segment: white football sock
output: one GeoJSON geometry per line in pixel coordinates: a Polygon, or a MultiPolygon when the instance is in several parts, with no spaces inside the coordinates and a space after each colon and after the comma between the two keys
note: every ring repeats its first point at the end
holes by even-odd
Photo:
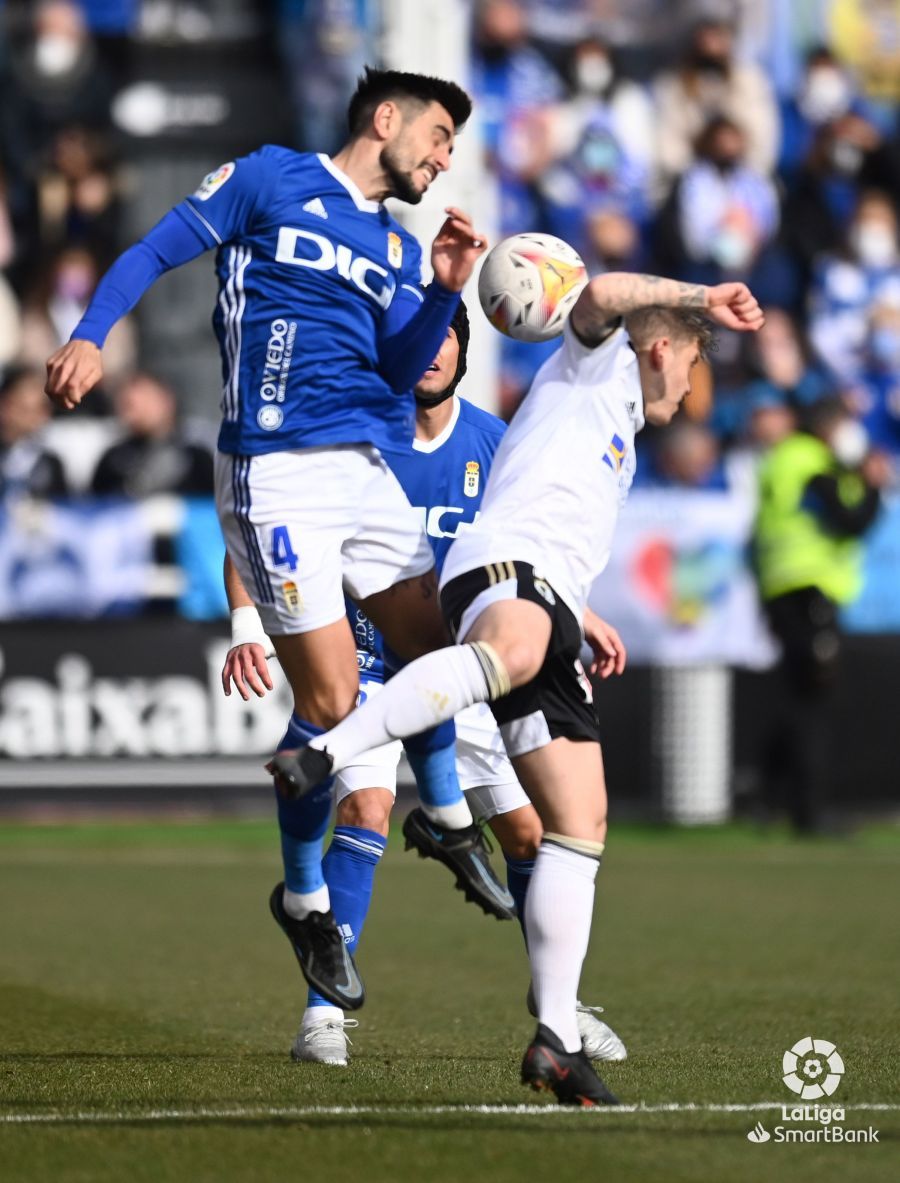
{"type": "Polygon", "coordinates": [[[324,1022],[343,1021],[344,1013],[340,1008],[330,1005],[307,1007],[301,1021],[301,1026],[304,1031],[316,1024],[324,1022]]]}
{"type": "Polygon", "coordinates": [[[458,802],[447,805],[437,806],[421,803],[421,807],[426,816],[434,823],[450,829],[462,829],[472,825],[474,820],[468,802],[464,798],[458,802]]]}
{"type": "Polygon", "coordinates": [[[526,898],[525,917],[531,973],[539,1021],[555,1033],[568,1051],[574,1052],[582,1048],[576,1016],[579,980],[589,941],[594,895],[594,882],[599,866],[598,859],[546,841],[541,843],[526,898]]]}
{"type": "MultiPolygon", "coordinates": [[[[379,694],[371,697],[334,728],[311,741],[309,747],[327,750],[333,761],[332,770],[336,773],[351,763],[361,754],[396,739],[411,736],[452,718],[467,706],[497,696],[496,671],[486,667],[483,652],[478,645],[463,644],[435,651],[413,661],[390,679],[379,694]]],[[[505,692],[510,690],[507,678],[505,692]]]]}
{"type": "Polygon", "coordinates": [[[294,919],[301,920],[312,912],[327,912],[330,908],[330,898],[327,885],[323,886],[310,893],[295,893],[285,887],[283,891],[283,906],[286,913],[294,919]]]}

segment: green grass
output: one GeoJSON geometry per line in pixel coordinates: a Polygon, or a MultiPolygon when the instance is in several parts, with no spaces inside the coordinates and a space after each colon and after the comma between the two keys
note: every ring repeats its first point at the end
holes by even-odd
{"type": "MultiPolygon", "coordinates": [[[[879,1127],[880,1145],[751,1145],[745,1135],[759,1116],[771,1130],[777,1113],[567,1113],[553,1107],[545,1115],[414,1112],[424,1106],[531,1103],[517,1081],[518,1061],[532,1027],[523,1005],[528,972],[517,926],[489,920],[462,901],[441,869],[404,854],[395,841],[378,874],[375,901],[359,961],[370,991],[348,1070],[293,1064],[286,1055],[302,1006],[300,980],[287,944],[269,918],[265,899],[278,874],[276,834],[269,823],[0,826],[0,1114],[107,1113],[117,1120],[0,1126],[0,1179],[17,1180],[255,1180],[477,1181],[712,1180],[875,1180],[900,1178],[900,1112],[847,1112],[846,1125],[879,1127]],[[377,1112],[277,1116],[272,1108],[364,1106],[377,1112]],[[197,1111],[204,1108],[241,1114],[146,1121],[151,1110],[197,1111]]],[[[898,948],[895,907],[900,891],[900,834],[886,826],[846,841],[797,842],[740,828],[690,832],[624,826],[613,835],[599,882],[594,938],[582,985],[586,1001],[600,1001],[630,1049],[628,1062],[603,1069],[605,1078],[626,1103],[792,1101],[780,1078],[781,1053],[805,1034],[831,1039],[843,1053],[847,1070],[834,1102],[900,1104],[897,1046],[898,948]]]]}

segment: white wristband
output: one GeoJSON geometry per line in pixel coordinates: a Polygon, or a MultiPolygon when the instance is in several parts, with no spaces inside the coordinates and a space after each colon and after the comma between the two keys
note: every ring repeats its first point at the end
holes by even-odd
{"type": "Polygon", "coordinates": [[[264,629],[257,609],[252,606],[242,606],[231,611],[231,648],[246,644],[258,644],[263,648],[265,657],[269,658],[275,655],[274,646],[264,629]]]}

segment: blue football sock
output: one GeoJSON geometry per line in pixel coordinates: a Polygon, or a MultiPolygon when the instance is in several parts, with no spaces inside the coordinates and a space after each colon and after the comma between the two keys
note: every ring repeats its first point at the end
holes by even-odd
{"type": "MultiPolygon", "coordinates": [[[[351,826],[335,826],[331,844],[321,864],[336,921],[351,954],[356,949],[370,905],[375,871],[387,844],[387,839],[375,831],[351,826]]],[[[307,1004],[308,1008],[334,1005],[310,989],[307,1004]]]]}
{"type": "Polygon", "coordinates": [[[415,777],[419,796],[425,806],[437,807],[452,806],[464,800],[457,773],[456,762],[455,727],[451,720],[429,730],[403,740],[408,761],[415,777]]]}
{"type": "Polygon", "coordinates": [[[504,855],[507,867],[507,886],[515,902],[517,914],[527,944],[527,933],[525,927],[525,902],[528,889],[535,864],[535,859],[516,859],[504,855]]]}
{"type": "MultiPolygon", "coordinates": [[[[331,816],[333,777],[299,800],[288,800],[276,793],[284,872],[285,885],[292,893],[307,894],[321,888],[325,882],[322,870],[322,841],[331,816]]],[[[286,733],[277,750],[293,749],[304,745],[324,730],[292,714],[286,733]]]]}
{"type": "MultiPolygon", "coordinates": [[[[407,758],[415,777],[419,796],[424,806],[434,809],[449,806],[461,806],[465,799],[459,783],[456,767],[455,725],[452,719],[402,740],[407,758]]],[[[389,647],[384,646],[384,668],[386,681],[405,664],[389,647]]]]}

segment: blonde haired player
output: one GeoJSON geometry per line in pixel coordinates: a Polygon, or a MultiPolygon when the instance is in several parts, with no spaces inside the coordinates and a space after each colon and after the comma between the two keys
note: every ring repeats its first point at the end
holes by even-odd
{"type": "Polygon", "coordinates": [[[628,273],[610,273],[592,280],[582,291],[566,325],[561,346],[543,365],[496,453],[479,521],[452,546],[441,577],[441,606],[458,643],[412,662],[374,700],[296,753],[276,756],[274,766],[281,791],[301,795],[369,749],[454,715],[473,702],[490,701],[518,778],[538,811],[544,830],[526,903],[529,954],[539,1025],[522,1063],[522,1083],[552,1091],[563,1104],[617,1103],[580,1048],[576,1007],[580,974],[589,939],[595,880],[606,837],[606,792],[596,713],[578,656],[584,637],[593,648],[602,673],[623,660],[604,626],[586,606],[589,589],[607,563],[620,503],[627,494],[635,469],[634,440],[643,423],[668,424],[689,392],[691,372],[711,340],[709,320],[738,331],[756,331],[764,321],[758,303],[745,284],[729,283],[711,287],[628,273]]]}

